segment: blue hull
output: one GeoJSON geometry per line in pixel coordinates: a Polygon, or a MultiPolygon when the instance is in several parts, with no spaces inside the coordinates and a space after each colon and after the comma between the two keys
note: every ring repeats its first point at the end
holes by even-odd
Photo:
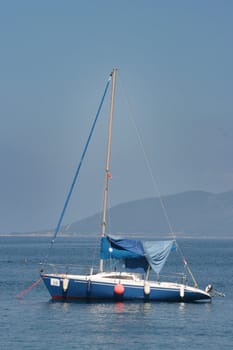
{"type": "Polygon", "coordinates": [[[115,287],[117,282],[101,281],[97,281],[86,278],[86,280],[74,277],[66,279],[56,275],[41,275],[42,278],[53,300],[67,301],[90,300],[120,301],[129,300],[150,301],[183,302],[206,301],[211,301],[211,296],[207,293],[199,289],[178,284],[168,283],[160,283],[150,282],[150,288],[146,292],[142,281],[130,283],[123,281],[120,282],[124,290],[120,293],[116,293],[115,287]],[[64,281],[68,281],[68,285],[64,288],[64,281]]]}

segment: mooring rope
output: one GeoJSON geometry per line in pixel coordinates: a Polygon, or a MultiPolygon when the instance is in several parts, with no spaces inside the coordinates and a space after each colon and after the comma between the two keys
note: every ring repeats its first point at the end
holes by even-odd
{"type": "Polygon", "coordinates": [[[22,291],[17,294],[16,297],[17,299],[21,299],[27,294],[35,287],[41,282],[42,278],[40,278],[31,285],[22,291]]]}

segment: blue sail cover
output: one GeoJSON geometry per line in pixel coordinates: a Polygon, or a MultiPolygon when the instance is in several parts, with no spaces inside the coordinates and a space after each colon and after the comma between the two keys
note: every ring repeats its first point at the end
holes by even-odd
{"type": "Polygon", "coordinates": [[[114,236],[108,236],[106,237],[102,237],[101,242],[100,259],[120,259],[124,260],[125,267],[127,271],[131,271],[143,273],[148,269],[148,263],[145,257],[143,246],[141,241],[137,240],[127,239],[123,239],[119,237],[114,236]]]}
{"type": "Polygon", "coordinates": [[[142,271],[146,271],[149,264],[154,271],[159,274],[164,265],[169,254],[172,249],[173,245],[173,241],[144,241],[128,239],[123,239],[119,237],[107,236],[101,239],[100,259],[124,259],[127,270],[142,271]]]}
{"type": "Polygon", "coordinates": [[[173,241],[171,240],[169,241],[147,241],[143,242],[143,245],[145,253],[146,258],[150,265],[153,270],[158,274],[159,274],[163,267],[171,250],[173,250],[173,241]]]}
{"type": "Polygon", "coordinates": [[[144,256],[144,250],[141,241],[137,240],[133,240],[127,239],[116,238],[112,236],[108,236],[106,237],[102,237],[101,242],[100,258],[103,259],[108,259],[113,258],[117,259],[134,258],[139,258],[144,256]]]}

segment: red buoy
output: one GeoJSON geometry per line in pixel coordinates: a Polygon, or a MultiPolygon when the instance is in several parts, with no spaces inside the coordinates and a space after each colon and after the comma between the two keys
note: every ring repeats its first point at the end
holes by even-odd
{"type": "Polygon", "coordinates": [[[119,283],[120,284],[116,284],[114,287],[114,293],[118,295],[123,295],[124,291],[125,290],[123,285],[119,283]]]}

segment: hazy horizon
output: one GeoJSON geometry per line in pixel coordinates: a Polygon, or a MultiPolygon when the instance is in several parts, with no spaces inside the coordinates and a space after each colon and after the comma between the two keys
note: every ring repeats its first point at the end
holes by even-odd
{"type": "MultiPolygon", "coordinates": [[[[116,2],[104,0],[96,2],[42,0],[38,2],[13,0],[1,3],[0,20],[1,77],[0,92],[1,127],[0,132],[0,209],[1,215],[0,232],[28,232],[45,227],[55,227],[92,122],[96,112],[108,77],[113,67],[118,67],[116,102],[114,118],[111,169],[112,176],[109,206],[124,202],[156,195],[144,157],[131,123],[132,117],[136,124],[159,191],[163,195],[192,190],[201,190],[218,193],[233,189],[233,164],[232,160],[233,138],[233,20],[233,1],[208,0],[201,2],[188,2],[184,0],[151,0],[128,2],[121,0],[116,2]]],[[[102,202],[107,122],[109,106],[107,98],[76,187],[75,192],[64,219],[64,224],[86,217],[101,210],[102,202]]]]}

